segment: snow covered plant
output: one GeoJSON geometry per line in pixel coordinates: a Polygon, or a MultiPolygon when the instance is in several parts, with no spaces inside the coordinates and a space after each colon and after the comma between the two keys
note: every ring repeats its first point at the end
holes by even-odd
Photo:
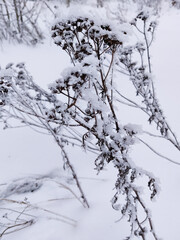
{"type": "Polygon", "coordinates": [[[154,21],[149,22],[149,13],[141,12],[131,23],[139,34],[143,36],[144,42],[139,42],[133,46],[121,49],[120,50],[118,56],[118,62],[117,64],[120,71],[128,76],[136,90],[136,95],[141,98],[141,106],[131,100],[123,96],[118,92],[119,96],[123,98],[135,107],[139,108],[147,114],[149,123],[155,123],[160,132],[162,138],[166,139],[170,142],[180,151],[180,145],[176,137],[176,136],[167,122],[157,99],[152,74],[152,70],[150,54],[150,47],[153,41],[155,28],[156,28],[156,22],[154,21]],[[138,52],[138,57],[136,56],[138,52]],[[140,20],[141,26],[139,23],[140,20]]]}
{"type": "Polygon", "coordinates": [[[7,40],[27,43],[28,44],[35,44],[39,41],[43,39],[43,35],[38,25],[38,19],[40,14],[41,8],[41,3],[39,3],[39,1],[30,2],[27,0],[2,0],[0,4],[0,41],[5,40],[3,39],[7,40]]]}
{"type": "Polygon", "coordinates": [[[129,151],[136,141],[141,140],[138,136],[142,129],[133,124],[122,125],[120,121],[119,104],[123,101],[127,104],[142,110],[148,115],[149,123],[154,122],[160,131],[162,137],[168,140],[179,149],[178,141],[167,123],[156,99],[151,72],[151,68],[149,48],[153,39],[154,30],[156,26],[155,22],[149,22],[147,14],[142,13],[130,24],[123,24],[118,26],[99,20],[93,20],[87,17],[74,17],[57,21],[52,28],[52,36],[56,44],[66,51],[71,59],[73,66],[65,70],[61,77],[49,86],[49,91],[44,90],[35,83],[22,62],[15,67],[9,63],[5,69],[0,69],[0,114],[6,128],[10,128],[17,121],[38,131],[47,132],[52,136],[61,150],[64,162],[64,167],[70,169],[75,182],[80,193],[80,200],[85,208],[90,206],[81,186],[74,168],[66,151],[66,146],[70,144],[80,147],[95,154],[95,165],[98,172],[104,169],[109,164],[113,164],[117,172],[117,178],[115,184],[115,193],[112,199],[113,208],[120,211],[122,218],[126,217],[131,227],[130,235],[125,239],[136,237],[145,240],[149,236],[153,239],[157,240],[158,238],[155,232],[150,212],[142,198],[141,188],[139,184],[139,178],[145,179],[147,187],[150,191],[150,200],[154,199],[158,191],[156,180],[152,174],[136,166],[129,156],[129,151]],[[142,101],[140,105],[125,97],[120,93],[117,81],[119,77],[124,75],[129,77],[136,90],[137,95],[141,97],[142,101]],[[143,35],[144,42],[135,44],[131,46],[127,45],[128,38],[131,34],[132,26],[143,35]],[[141,20],[142,31],[136,24],[141,20]]]}

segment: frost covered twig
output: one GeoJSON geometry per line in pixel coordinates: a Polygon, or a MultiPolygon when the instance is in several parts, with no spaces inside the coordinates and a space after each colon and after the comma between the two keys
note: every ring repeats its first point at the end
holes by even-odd
{"type": "Polygon", "coordinates": [[[38,209],[49,213],[53,215],[55,215],[63,219],[61,219],[61,220],[66,223],[68,223],[69,220],[69,224],[75,224],[76,222],[77,221],[73,219],[64,215],[52,211],[41,207],[36,204],[32,204],[26,201],[19,201],[11,199],[2,198],[1,200],[0,198],[0,201],[3,201],[11,203],[23,205],[33,209],[38,209]]]}
{"type": "Polygon", "coordinates": [[[75,227],[78,222],[72,218],[58,212],[53,211],[46,207],[42,207],[42,202],[32,203],[26,200],[29,200],[25,197],[22,198],[25,200],[21,200],[22,197],[21,196],[25,194],[35,192],[39,190],[45,182],[51,181],[57,184],[57,187],[62,186],[60,187],[70,192],[73,196],[73,198],[64,197],[62,194],[62,198],[47,199],[44,203],[61,200],[73,199],[77,199],[82,204],[79,198],[73,190],[68,186],[64,183],[60,182],[54,175],[51,176],[50,174],[43,176],[37,176],[33,178],[27,178],[14,180],[13,182],[3,188],[5,189],[0,193],[0,209],[2,216],[0,223],[0,235],[1,237],[7,234],[13,233],[31,225],[30,223],[35,223],[41,218],[53,219],[69,225],[75,227]],[[13,194],[16,194],[20,200],[13,199],[13,194]],[[45,212],[42,216],[41,212],[45,212]]]}
{"type": "Polygon", "coordinates": [[[180,151],[180,146],[176,136],[167,122],[162,110],[157,99],[152,76],[152,66],[150,56],[150,47],[152,43],[156,26],[156,21],[150,21],[150,17],[148,12],[142,12],[130,23],[143,35],[144,39],[144,43],[138,44],[135,47],[141,59],[141,65],[138,65],[138,62],[133,61],[133,47],[126,50],[123,57],[121,57],[120,62],[125,66],[131,77],[131,80],[136,90],[137,95],[142,96],[142,102],[146,107],[144,112],[149,116],[148,122],[150,123],[154,122],[157,126],[157,129],[159,129],[162,137],[170,142],[180,151]],[[143,26],[142,25],[142,30],[139,30],[138,25],[138,21],[141,21],[143,26]],[[148,70],[146,70],[146,62],[148,66],[148,70]],[[146,56],[144,55],[146,51],[146,56]]]}
{"type": "Polygon", "coordinates": [[[1,199],[0,200],[1,202],[5,202],[7,204],[14,204],[18,205],[23,208],[22,211],[14,209],[15,207],[12,208],[4,207],[1,208],[2,211],[6,211],[6,213],[4,216],[5,219],[6,217],[8,221],[9,220],[9,223],[7,223],[1,224],[4,229],[0,234],[0,237],[4,236],[3,235],[11,233],[11,232],[7,231],[11,228],[15,228],[16,229],[12,232],[21,230],[23,228],[17,228],[20,226],[27,227],[34,223],[38,220],[38,216],[36,216],[26,212],[26,211],[30,212],[29,211],[37,210],[45,212],[51,216],[51,215],[56,217],[48,217],[50,220],[51,218],[62,222],[63,223],[70,225],[74,227],[76,226],[77,222],[77,221],[71,218],[56,212],[49,210],[49,209],[38,206],[38,204],[30,204],[32,203],[25,201],[27,200],[21,201],[10,199],[3,198],[1,199]],[[17,214],[14,220],[12,219],[10,220],[8,219],[8,215],[12,212],[13,212],[17,214]],[[23,217],[26,217],[27,219],[21,219],[20,216],[23,215],[23,217]],[[29,221],[28,219],[29,217],[30,219],[29,221]]]}
{"type": "MultiPolygon", "coordinates": [[[[4,117],[4,123],[8,122],[7,120],[12,118],[20,121],[30,127],[35,127],[37,132],[39,128],[51,134],[59,147],[60,147],[64,161],[64,165],[69,168],[80,192],[81,196],[83,200],[84,206],[89,207],[87,200],[81,186],[74,168],[64,148],[64,143],[68,142],[68,138],[60,137],[58,131],[58,127],[59,123],[58,119],[54,119],[54,121],[49,121],[49,116],[51,119],[51,112],[48,117],[47,105],[55,104],[56,98],[52,94],[48,93],[37,85],[33,81],[24,67],[24,64],[17,65],[17,69],[12,69],[12,65],[10,64],[1,76],[1,84],[5,83],[6,86],[1,86],[1,105],[10,106],[7,108],[1,108],[1,112],[4,117]],[[9,93],[9,97],[6,98],[6,93],[9,93]],[[7,87],[10,89],[8,91],[6,87],[7,87]]],[[[8,123],[4,125],[8,128],[8,123]]]]}
{"type": "Polygon", "coordinates": [[[32,3],[27,0],[3,0],[1,4],[0,5],[0,41],[7,40],[14,42],[25,43],[33,45],[40,41],[44,38],[39,26],[38,25],[37,21],[39,17],[41,10],[41,3],[36,1],[32,3]]]}

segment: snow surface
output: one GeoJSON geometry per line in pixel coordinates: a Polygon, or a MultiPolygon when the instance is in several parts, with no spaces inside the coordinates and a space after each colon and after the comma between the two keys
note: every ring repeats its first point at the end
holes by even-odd
{"type": "MultiPolygon", "coordinates": [[[[28,207],[28,213],[37,216],[38,220],[35,224],[22,230],[3,236],[3,240],[71,240],[107,240],[111,239],[118,240],[123,240],[129,230],[126,222],[114,222],[119,219],[119,213],[113,210],[110,203],[112,197],[115,178],[115,171],[111,165],[104,172],[97,176],[94,168],[93,155],[84,153],[69,146],[69,152],[87,197],[92,209],[85,210],[70,191],[62,186],[67,186],[76,192],[75,186],[62,169],[61,153],[51,137],[39,134],[27,128],[9,129],[4,131],[1,127],[0,132],[1,136],[0,141],[1,150],[0,169],[0,187],[5,196],[18,201],[26,201],[32,205],[28,207]],[[6,191],[20,181],[21,185],[24,178],[28,180],[30,192],[17,192],[17,189],[6,191]],[[42,178],[43,182],[39,189],[35,189],[31,192],[33,184],[38,178],[42,178]],[[73,219],[63,223],[64,218],[60,214],[73,219]],[[53,213],[47,212],[43,209],[53,210],[53,213]]],[[[179,75],[180,63],[179,59],[180,47],[180,29],[177,24],[180,20],[180,10],[172,9],[166,9],[160,14],[159,23],[151,53],[154,72],[156,89],[160,103],[171,126],[180,138],[180,129],[179,92],[180,88],[179,75]]],[[[157,233],[163,240],[179,240],[180,232],[179,223],[180,203],[180,190],[179,186],[180,176],[180,168],[160,158],[141,144],[136,144],[132,150],[131,157],[137,165],[151,172],[161,180],[161,191],[156,202],[152,203],[147,199],[154,221],[157,233]]],[[[45,87],[60,76],[61,71],[70,64],[67,56],[48,38],[43,44],[33,47],[3,43],[0,49],[0,65],[5,67],[10,62],[25,62],[29,71],[40,86],[45,87]]],[[[122,123],[143,125],[143,129],[152,129],[146,122],[146,117],[143,113],[139,113],[122,105],[121,110],[122,123]]],[[[179,153],[165,141],[150,137],[145,135],[144,139],[150,142],[155,149],[174,160],[179,161],[179,153]]],[[[22,211],[24,206],[9,202],[9,208],[14,208],[22,211]]],[[[0,222],[6,212],[0,208],[0,222]]],[[[124,89],[130,89],[129,84],[124,81],[123,85],[124,89]]],[[[12,218],[16,218],[18,214],[12,213],[12,218]]]]}

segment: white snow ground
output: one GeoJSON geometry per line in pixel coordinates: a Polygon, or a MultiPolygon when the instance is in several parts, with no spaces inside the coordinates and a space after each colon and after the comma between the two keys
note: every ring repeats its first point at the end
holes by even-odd
{"type": "MultiPolygon", "coordinates": [[[[6,184],[16,179],[29,177],[36,178],[40,175],[44,175],[45,183],[38,191],[31,193],[15,194],[11,196],[11,199],[22,201],[26,198],[31,203],[26,212],[39,218],[35,224],[22,230],[3,236],[2,240],[72,240],[107,240],[111,239],[118,240],[122,240],[128,230],[126,222],[114,223],[119,217],[119,213],[113,210],[110,203],[113,192],[115,178],[114,171],[111,167],[97,176],[94,170],[93,159],[93,155],[80,154],[79,150],[69,149],[70,153],[73,157],[73,162],[80,178],[87,197],[91,205],[91,209],[85,210],[68,190],[62,187],[62,183],[76,191],[73,183],[67,183],[67,175],[62,169],[61,155],[59,150],[51,137],[34,132],[30,129],[9,129],[5,131],[1,129],[0,145],[1,147],[0,170],[0,184],[6,184]],[[55,214],[62,214],[75,220],[75,222],[71,220],[55,214]],[[53,211],[53,213],[45,212],[44,208],[53,211]]],[[[170,9],[166,9],[161,14],[157,31],[151,54],[155,78],[155,85],[159,100],[167,118],[171,126],[180,138],[180,126],[179,91],[180,87],[179,76],[180,63],[179,59],[180,49],[180,28],[177,27],[180,20],[180,10],[170,9]]],[[[165,240],[179,240],[180,232],[179,224],[180,204],[180,190],[179,186],[180,176],[180,167],[176,166],[157,156],[148,149],[140,144],[137,144],[132,151],[132,159],[138,164],[147,170],[152,172],[160,179],[161,185],[161,191],[156,202],[149,203],[149,207],[152,211],[153,218],[158,236],[165,240]]],[[[44,87],[59,76],[61,72],[69,63],[68,57],[48,39],[44,44],[36,47],[30,47],[5,43],[1,46],[0,53],[0,65],[3,66],[10,62],[26,62],[27,67],[38,83],[44,87]]],[[[179,162],[179,153],[165,142],[145,137],[160,152],[179,162]]],[[[141,115],[134,115],[134,123],[146,125],[142,120],[147,119],[141,115]]],[[[23,204],[9,203],[9,208],[13,208],[21,211],[25,208],[23,204]]],[[[132,111],[127,110],[124,114],[124,121],[131,122],[132,116],[132,111]]],[[[2,210],[5,205],[0,205],[0,223],[3,215],[7,212],[2,210]]],[[[10,218],[18,217],[18,213],[10,214],[10,218]]],[[[0,185],[1,189],[5,189],[7,185],[0,185]]],[[[23,218],[28,217],[24,215],[23,218]]]]}

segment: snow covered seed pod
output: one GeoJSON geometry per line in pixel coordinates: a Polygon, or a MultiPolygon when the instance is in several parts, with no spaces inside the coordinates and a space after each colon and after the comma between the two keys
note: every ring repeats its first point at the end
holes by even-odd
{"type": "MultiPolygon", "coordinates": [[[[77,61],[81,62],[84,58],[91,55],[95,53],[100,55],[104,50],[108,51],[112,51],[118,46],[122,44],[123,38],[124,37],[120,37],[113,33],[111,26],[108,24],[96,24],[95,21],[85,17],[75,17],[70,20],[65,19],[58,22],[52,27],[52,36],[54,39],[55,44],[59,45],[64,50],[71,55],[73,61],[77,61]]],[[[120,34],[127,35],[125,31],[120,34]]]]}

